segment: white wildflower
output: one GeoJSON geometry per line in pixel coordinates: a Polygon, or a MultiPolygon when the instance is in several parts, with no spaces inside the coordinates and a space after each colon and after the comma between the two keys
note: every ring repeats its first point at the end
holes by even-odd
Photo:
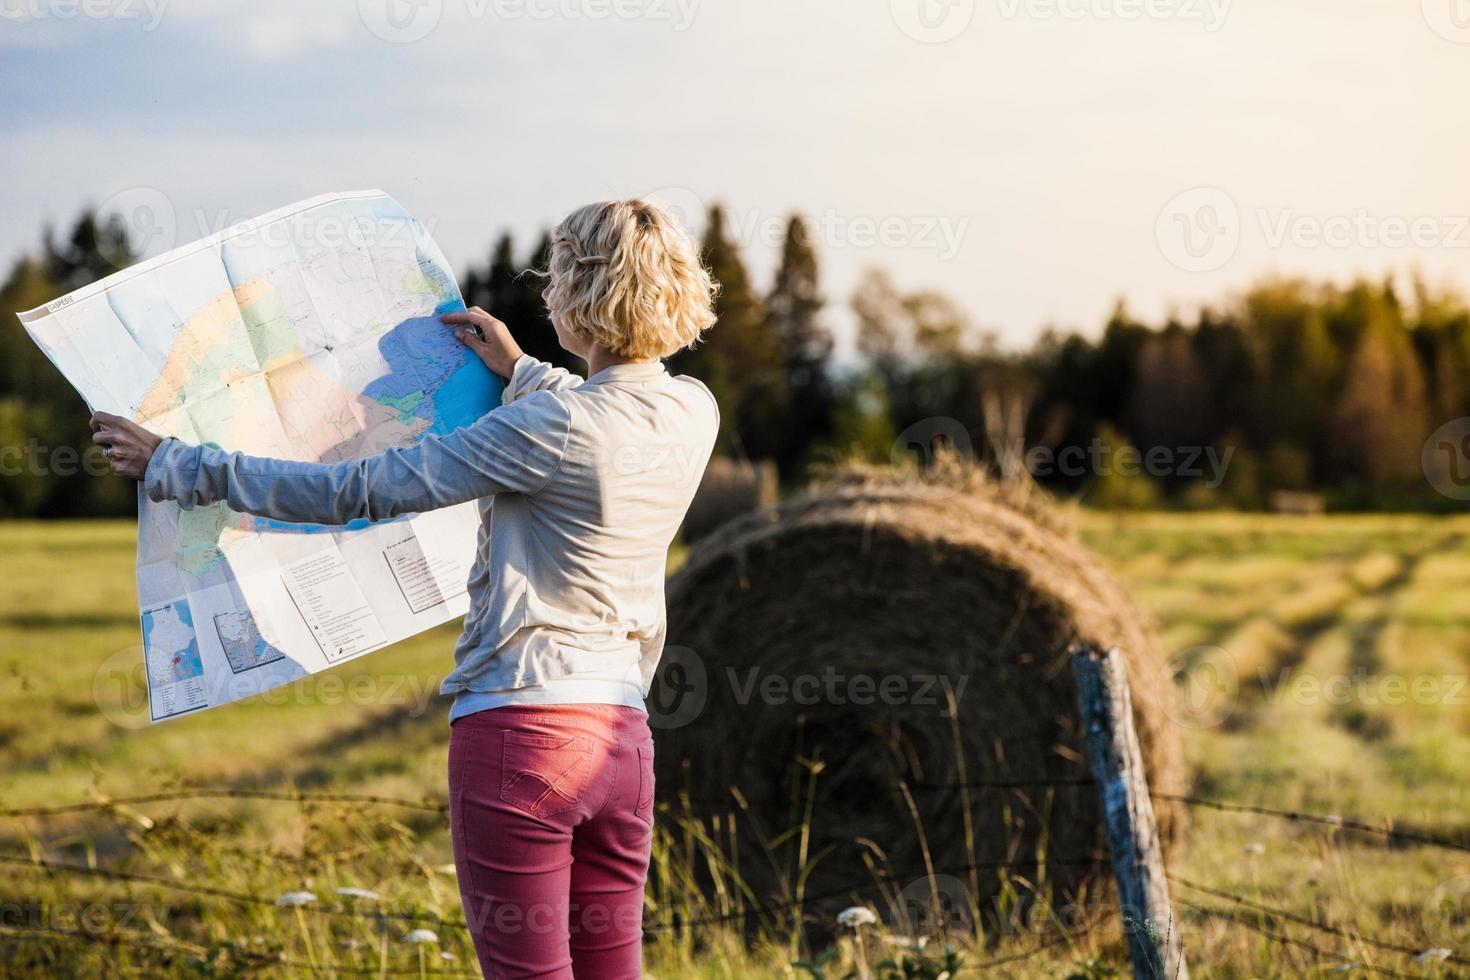
{"type": "Polygon", "coordinates": [[[1451,949],[1439,947],[1434,947],[1425,950],[1413,958],[1418,965],[1428,965],[1433,962],[1440,962],[1448,960],[1452,953],[1451,949]]]}
{"type": "Polygon", "coordinates": [[[440,938],[431,930],[423,928],[419,928],[411,931],[404,938],[402,942],[410,944],[437,944],[440,938]]]}
{"type": "Polygon", "coordinates": [[[283,907],[299,907],[307,905],[317,900],[317,896],[309,891],[294,891],[285,893],[277,899],[276,904],[283,907]]]}
{"type": "Polygon", "coordinates": [[[877,915],[871,910],[863,906],[848,907],[837,915],[838,924],[848,928],[857,929],[865,925],[873,925],[878,922],[877,915]]]}

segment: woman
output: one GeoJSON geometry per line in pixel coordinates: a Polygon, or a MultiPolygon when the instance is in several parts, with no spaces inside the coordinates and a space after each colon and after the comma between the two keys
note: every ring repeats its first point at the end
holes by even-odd
{"type": "Polygon", "coordinates": [[[713,322],[714,284],[674,219],[653,204],[636,200],[595,204],[571,213],[553,234],[545,298],[561,347],[587,361],[587,381],[524,355],[502,323],[478,308],[442,317],[462,341],[507,381],[501,405],[468,427],[377,456],[327,465],[257,458],[161,439],[125,419],[99,412],[92,418],[94,441],[107,448],[115,472],[140,480],[153,501],[177,500],[184,509],[225,500],[232,509],[285,521],[336,524],[420,512],[478,498],[483,525],[468,586],[471,603],[442,694],[454,695],[448,771],[452,838],[462,897],[485,977],[619,978],[640,976],[641,911],[652,833],[653,749],[642,699],[663,647],[665,556],[709,457],[719,424],[715,400],[700,381],[668,375],[659,360],[694,343],[713,322]]]}

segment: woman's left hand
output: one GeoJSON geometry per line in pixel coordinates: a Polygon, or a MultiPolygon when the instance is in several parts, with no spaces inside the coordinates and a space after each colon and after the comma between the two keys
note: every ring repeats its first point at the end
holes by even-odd
{"type": "Polygon", "coordinates": [[[127,419],[104,412],[95,412],[91,418],[90,423],[93,434],[93,442],[103,446],[114,473],[137,480],[143,479],[152,456],[163,439],[127,419]]]}

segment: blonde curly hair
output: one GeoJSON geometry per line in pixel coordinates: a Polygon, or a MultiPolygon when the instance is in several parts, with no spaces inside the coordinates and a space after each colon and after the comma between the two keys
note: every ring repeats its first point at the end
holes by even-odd
{"type": "Polygon", "coordinates": [[[594,203],[570,213],[553,232],[547,270],[549,282],[542,296],[555,323],[574,336],[602,345],[617,355],[633,359],[658,359],[693,345],[714,322],[713,303],[718,287],[699,259],[697,249],[676,220],[666,210],[648,201],[635,199],[594,203]]]}

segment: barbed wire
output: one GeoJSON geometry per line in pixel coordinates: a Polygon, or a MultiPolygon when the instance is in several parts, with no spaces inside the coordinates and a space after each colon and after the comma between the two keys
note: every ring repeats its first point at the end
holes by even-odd
{"type": "MultiPolygon", "coordinates": [[[[1292,922],[1352,942],[1358,942],[1383,950],[1410,956],[1418,956],[1424,953],[1423,949],[1413,947],[1356,933],[1286,910],[1278,909],[1239,895],[1195,883],[1183,877],[1170,873],[1168,877],[1170,881],[1218,899],[1225,900],[1261,913],[1292,922]]],[[[1470,961],[1451,952],[1445,961],[1457,964],[1470,964],[1470,961]]]]}
{"type": "Polygon", "coordinates": [[[290,791],[198,787],[56,805],[6,808],[0,810],[0,817],[20,817],[49,816],[155,803],[201,798],[252,799],[302,803],[330,803],[360,805],[384,805],[444,813],[448,811],[447,801],[413,800],[379,795],[340,793],[313,793],[290,791]]]}
{"type": "MultiPolygon", "coordinates": [[[[218,898],[244,905],[279,907],[279,900],[215,886],[183,882],[157,875],[58,862],[30,856],[0,854],[0,863],[16,866],[32,867],[50,874],[69,874],[156,886],[186,893],[218,898]]],[[[409,923],[428,923],[444,928],[469,929],[465,923],[430,914],[395,913],[386,911],[370,912],[306,905],[298,907],[309,914],[366,920],[391,920],[409,923]]]]}
{"type": "Polygon", "coordinates": [[[1102,919],[1100,918],[1070,933],[1065,933],[1039,944],[1031,950],[1002,956],[973,964],[961,966],[959,972],[968,972],[972,970],[984,971],[999,966],[1029,960],[1048,950],[1083,939],[1101,925],[1102,919]]]}
{"type": "MultiPolygon", "coordinates": [[[[201,787],[58,805],[0,809],[0,817],[23,817],[46,816],[197,798],[256,799],[306,804],[321,803],[392,806],[443,813],[448,811],[447,802],[426,799],[416,800],[381,795],[211,788],[201,787]]],[[[1153,798],[1226,812],[1247,813],[1365,833],[1412,844],[1437,847],[1470,853],[1470,844],[1429,834],[1386,827],[1360,819],[1210,799],[1184,794],[1152,792],[1153,798]]],[[[911,784],[909,789],[925,792],[939,792],[963,789],[1012,789],[1083,786],[1095,783],[1090,777],[982,780],[945,784],[911,784]]],[[[676,792],[672,802],[683,801],[721,805],[739,803],[735,798],[698,797],[676,792]]]]}
{"type": "MultiPolygon", "coordinates": [[[[188,883],[151,874],[73,864],[20,855],[0,855],[0,863],[35,868],[50,874],[70,874],[147,885],[259,907],[280,907],[277,899],[208,885],[188,883]]],[[[850,883],[840,888],[803,896],[799,900],[759,904],[734,912],[644,925],[643,932],[650,933],[730,922],[757,915],[797,911],[812,903],[899,881],[917,881],[930,877],[931,873],[924,871],[905,876],[879,870],[873,872],[867,881],[850,883]]],[[[389,920],[408,923],[428,923],[439,927],[470,931],[467,922],[430,914],[397,913],[388,911],[365,911],[306,905],[299,907],[304,913],[365,921],[389,920]]],[[[1058,858],[979,862],[936,868],[931,874],[957,874],[970,871],[1002,871],[1026,867],[1100,867],[1108,864],[1105,857],[1066,860],[1058,858]]]]}
{"type": "Polygon", "coordinates": [[[1370,823],[1363,820],[1332,815],[1321,815],[1249,804],[1227,802],[1177,794],[1155,793],[1153,797],[1226,812],[1248,813],[1273,817],[1295,822],[1303,822],[1377,835],[1389,839],[1470,853],[1470,844],[1431,835],[1399,830],[1370,823]]]}
{"type": "Polygon", "coordinates": [[[1027,859],[991,862],[975,862],[920,871],[904,876],[879,870],[871,873],[869,881],[853,883],[843,887],[805,896],[799,900],[762,904],[738,911],[674,922],[645,925],[644,932],[649,933],[739,920],[754,915],[795,910],[807,904],[846,895],[883,884],[890,884],[902,881],[921,881],[936,875],[954,875],[971,871],[1004,871],[1025,867],[1101,867],[1110,863],[1106,857],[1079,859],[1027,859]]]}
{"type": "MultiPolygon", "coordinates": [[[[162,942],[139,933],[122,930],[95,932],[40,926],[17,927],[0,923],[0,938],[78,941],[133,948],[171,955],[184,955],[203,958],[211,951],[208,947],[175,938],[170,942],[162,942]]],[[[408,968],[357,967],[332,964],[326,967],[280,955],[244,949],[232,944],[228,948],[230,954],[248,960],[252,966],[289,968],[315,975],[325,969],[331,973],[358,975],[417,976],[422,974],[418,967],[408,968]]],[[[478,974],[427,969],[423,972],[433,976],[456,978],[478,978],[478,974]]]]}
{"type": "Polygon", "coordinates": [[[1179,899],[1180,903],[1194,912],[1239,924],[1277,943],[1296,946],[1310,951],[1321,958],[1333,961],[1342,966],[1350,964],[1370,972],[1402,980],[1430,980],[1422,974],[1407,974],[1353,960],[1304,940],[1271,930],[1244,917],[1223,909],[1216,909],[1179,899]]]}
{"type": "MultiPolygon", "coordinates": [[[[39,817],[193,799],[255,799],[302,804],[382,805],[445,813],[448,803],[426,799],[416,800],[382,795],[197,787],[56,805],[0,809],[0,817],[39,817]]],[[[875,869],[866,880],[788,901],[756,904],[730,912],[649,923],[642,928],[645,934],[740,921],[750,917],[803,911],[810,904],[904,880],[913,881],[939,875],[983,871],[1004,871],[1024,867],[1099,867],[1108,863],[1105,857],[1082,859],[1033,859],[967,863],[901,876],[875,869]]],[[[1362,833],[1413,844],[1470,852],[1470,845],[1430,834],[1399,830],[1358,819],[1168,793],[1153,793],[1154,798],[1225,812],[1244,813],[1362,833]]],[[[278,906],[276,899],[214,886],[182,882],[156,875],[65,863],[30,856],[0,855],[0,863],[32,867],[50,874],[74,874],[149,885],[255,906],[278,906]]],[[[1201,894],[1349,941],[1401,955],[1418,956],[1423,951],[1398,943],[1361,935],[1171,874],[1170,879],[1201,894]]],[[[312,905],[301,908],[311,914],[371,921],[391,920],[468,931],[468,924],[436,915],[331,908],[312,905]]],[[[981,780],[947,784],[915,784],[911,789],[934,792],[967,789],[1015,789],[1091,785],[1092,778],[981,780]]],[[[1180,899],[1181,903],[1202,913],[1238,922],[1277,942],[1300,946],[1322,957],[1343,958],[1292,936],[1275,933],[1243,917],[1180,899]]],[[[993,966],[1022,961],[1086,933],[1096,926],[1094,922],[1081,932],[1062,935],[1029,951],[1002,957],[976,966],[993,966]]],[[[1383,975],[1402,977],[1411,975],[1365,966],[1383,975]]],[[[1461,966],[1470,961],[1451,953],[1447,960],[1461,966]]],[[[677,794],[678,801],[695,802],[688,794],[677,794]]],[[[276,959],[262,965],[291,965],[276,959]]],[[[722,803],[743,802],[735,797],[722,803]]]]}

